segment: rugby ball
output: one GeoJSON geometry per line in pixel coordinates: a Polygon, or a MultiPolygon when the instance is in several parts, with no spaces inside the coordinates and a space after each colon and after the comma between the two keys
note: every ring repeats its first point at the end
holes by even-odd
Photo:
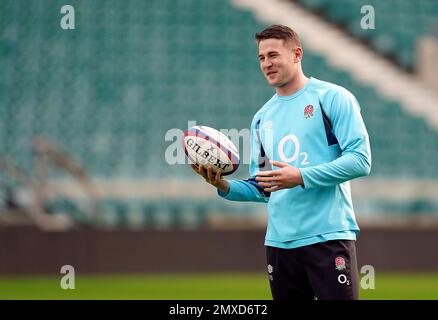
{"type": "Polygon", "coordinates": [[[195,126],[190,128],[184,133],[183,142],[185,152],[190,162],[197,166],[201,164],[206,168],[211,164],[213,173],[220,169],[223,176],[231,174],[236,171],[239,165],[239,154],[236,147],[230,139],[218,130],[205,126],[195,126]]]}

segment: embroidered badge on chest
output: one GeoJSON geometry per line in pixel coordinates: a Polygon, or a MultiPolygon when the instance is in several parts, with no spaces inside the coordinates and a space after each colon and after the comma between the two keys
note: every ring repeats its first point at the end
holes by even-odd
{"type": "Polygon", "coordinates": [[[304,109],[304,117],[307,119],[313,116],[313,113],[314,109],[313,105],[307,105],[304,109]]]}

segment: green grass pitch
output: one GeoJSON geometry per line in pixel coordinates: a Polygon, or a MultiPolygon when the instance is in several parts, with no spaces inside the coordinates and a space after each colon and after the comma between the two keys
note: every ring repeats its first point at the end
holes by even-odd
{"type": "MultiPolygon", "coordinates": [[[[268,281],[266,275],[262,273],[206,273],[192,274],[156,274],[134,275],[114,275],[96,276],[75,274],[75,290],[63,290],[60,286],[61,274],[57,277],[39,277],[31,276],[9,277],[0,276],[0,299],[136,299],[159,300],[165,299],[176,300],[185,299],[192,300],[227,299],[258,300],[271,299],[268,281]]],[[[360,299],[438,299],[438,273],[381,273],[376,275],[374,290],[360,290],[360,299]]]]}

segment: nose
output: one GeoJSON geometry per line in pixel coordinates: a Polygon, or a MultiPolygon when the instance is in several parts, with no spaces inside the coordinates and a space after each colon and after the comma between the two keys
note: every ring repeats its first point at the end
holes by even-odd
{"type": "Polygon", "coordinates": [[[267,69],[271,67],[272,66],[272,62],[268,59],[265,59],[264,63],[263,64],[263,68],[267,69]]]}

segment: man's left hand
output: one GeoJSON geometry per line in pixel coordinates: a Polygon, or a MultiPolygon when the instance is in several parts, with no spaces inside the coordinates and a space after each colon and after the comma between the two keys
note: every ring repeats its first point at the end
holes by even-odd
{"type": "Polygon", "coordinates": [[[280,169],[268,171],[262,171],[258,172],[255,179],[259,184],[260,186],[264,187],[264,191],[269,192],[274,192],[279,190],[288,188],[292,188],[299,185],[303,185],[304,183],[299,169],[295,167],[291,166],[286,163],[271,160],[270,163],[274,166],[279,167],[280,169]]]}

